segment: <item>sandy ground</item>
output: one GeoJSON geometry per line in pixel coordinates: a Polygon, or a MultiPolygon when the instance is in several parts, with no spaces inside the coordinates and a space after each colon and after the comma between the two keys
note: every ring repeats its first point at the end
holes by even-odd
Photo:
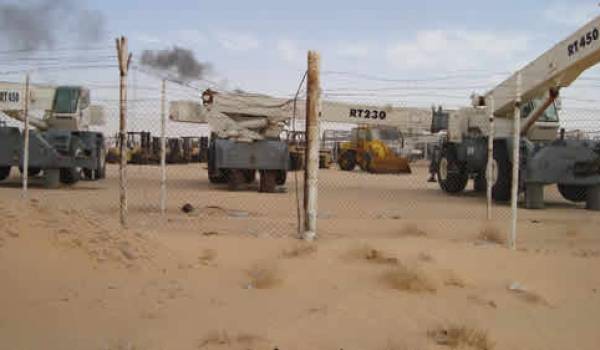
{"type": "Polygon", "coordinates": [[[169,168],[168,213],[162,218],[158,210],[160,169],[152,167],[130,167],[129,230],[118,226],[118,183],[115,169],[111,167],[108,180],[96,183],[82,182],[74,187],[51,191],[41,188],[35,178],[27,200],[21,200],[17,176],[0,185],[0,349],[452,349],[598,349],[600,345],[600,215],[563,201],[552,188],[547,190],[548,209],[541,211],[520,210],[518,251],[509,251],[503,243],[509,227],[509,209],[497,206],[495,223],[485,225],[485,199],[471,192],[455,197],[444,195],[435,184],[426,183],[426,167],[416,166],[413,175],[374,175],[325,170],[320,177],[319,241],[309,246],[296,241],[296,206],[293,174],[286,193],[263,195],[251,190],[232,194],[209,184],[202,164],[169,168]],[[186,202],[196,207],[192,214],[183,214],[179,209],[186,202]]]}

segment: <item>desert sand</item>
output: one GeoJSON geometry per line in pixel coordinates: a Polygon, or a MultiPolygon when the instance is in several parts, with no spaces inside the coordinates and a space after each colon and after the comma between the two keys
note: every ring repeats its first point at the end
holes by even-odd
{"type": "Polygon", "coordinates": [[[485,198],[471,192],[458,196],[447,196],[434,184],[426,183],[426,165],[415,165],[413,175],[372,175],[359,172],[345,173],[332,168],[320,173],[319,212],[319,240],[306,245],[296,239],[295,177],[290,174],[286,193],[260,194],[253,190],[233,193],[209,184],[202,164],[169,167],[168,211],[164,217],[158,211],[160,170],[155,167],[129,167],[129,221],[127,230],[118,225],[118,181],[116,169],[111,166],[108,179],[100,182],[82,182],[71,188],[44,190],[34,178],[27,199],[21,199],[18,174],[0,185],[0,349],[283,349],[374,349],[600,349],[600,215],[562,200],[553,188],[547,188],[547,209],[539,211],[520,210],[518,249],[512,252],[506,246],[510,215],[507,206],[496,207],[494,222],[485,223],[485,198]],[[189,202],[196,210],[186,215],[179,208],[189,202]]]}

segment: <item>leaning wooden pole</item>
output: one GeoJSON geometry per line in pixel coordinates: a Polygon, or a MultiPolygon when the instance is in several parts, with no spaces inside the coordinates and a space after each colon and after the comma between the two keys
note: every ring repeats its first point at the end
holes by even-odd
{"type": "Polygon", "coordinates": [[[120,222],[123,227],[127,227],[127,214],[128,210],[127,195],[127,77],[128,71],[131,61],[131,55],[128,51],[127,38],[123,37],[116,39],[116,43],[120,75],[120,89],[119,128],[120,164],[119,168],[120,172],[120,222]]]}
{"type": "Polygon", "coordinates": [[[25,83],[24,106],[24,125],[23,134],[24,138],[23,142],[22,173],[22,197],[25,198],[27,197],[28,187],[28,183],[29,155],[30,134],[29,129],[30,125],[29,120],[29,111],[30,89],[30,76],[31,75],[27,74],[25,83]]]}
{"type": "Polygon", "coordinates": [[[494,161],[494,148],[495,126],[495,118],[494,114],[495,106],[495,101],[493,95],[490,95],[488,104],[489,112],[488,152],[488,156],[486,172],[486,182],[487,212],[487,220],[489,221],[493,219],[493,187],[494,183],[497,179],[498,170],[497,169],[497,165],[494,161]]]}
{"type": "Polygon", "coordinates": [[[516,87],[516,95],[514,107],[513,126],[513,146],[512,169],[511,210],[512,212],[510,246],[511,249],[516,250],[518,214],[519,183],[520,153],[521,116],[522,88],[522,74],[518,72],[516,87]]]}
{"type": "Polygon", "coordinates": [[[317,203],[318,185],[319,153],[319,125],[320,103],[320,57],[318,53],[313,51],[309,51],[308,56],[307,92],[306,111],[306,152],[305,183],[304,204],[305,214],[303,239],[311,241],[315,239],[317,235],[317,213],[318,207],[317,203]]]}
{"type": "Polygon", "coordinates": [[[166,165],[166,80],[163,79],[161,86],[161,122],[160,145],[160,164],[161,170],[160,193],[160,206],[161,214],[165,215],[166,209],[166,205],[167,187],[166,180],[167,182],[166,165]]]}

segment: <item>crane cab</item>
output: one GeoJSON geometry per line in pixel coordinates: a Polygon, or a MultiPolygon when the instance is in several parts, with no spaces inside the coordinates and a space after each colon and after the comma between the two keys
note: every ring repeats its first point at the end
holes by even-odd
{"type": "Polygon", "coordinates": [[[53,99],[51,109],[45,112],[45,120],[51,128],[76,131],[88,130],[89,126],[100,125],[104,125],[104,116],[103,111],[100,106],[92,106],[89,89],[78,86],[61,86],[56,88],[53,99]]]}

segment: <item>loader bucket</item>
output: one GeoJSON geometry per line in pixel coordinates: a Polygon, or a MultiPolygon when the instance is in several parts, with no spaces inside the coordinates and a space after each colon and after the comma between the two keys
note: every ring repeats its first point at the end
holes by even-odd
{"type": "Polygon", "coordinates": [[[373,173],[382,174],[391,174],[404,173],[409,174],[412,172],[408,161],[406,158],[398,157],[388,157],[379,159],[377,158],[371,160],[369,167],[369,172],[373,173]]]}

